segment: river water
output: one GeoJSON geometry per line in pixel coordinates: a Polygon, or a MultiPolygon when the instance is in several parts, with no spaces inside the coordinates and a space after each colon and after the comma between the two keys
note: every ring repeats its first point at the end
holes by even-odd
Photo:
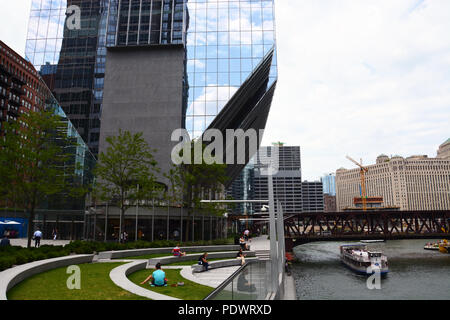
{"type": "Polygon", "coordinates": [[[303,300],[351,300],[355,299],[372,300],[384,299],[388,300],[407,299],[450,299],[450,255],[432,251],[427,251],[422,248],[426,242],[434,242],[438,240],[396,240],[383,243],[368,244],[368,249],[380,249],[387,255],[390,269],[389,274],[381,279],[381,289],[369,290],[367,284],[367,276],[359,275],[348,269],[341,262],[339,256],[339,245],[353,242],[317,242],[299,246],[294,249],[295,256],[299,261],[293,264],[292,271],[295,280],[298,299],[303,300]]]}

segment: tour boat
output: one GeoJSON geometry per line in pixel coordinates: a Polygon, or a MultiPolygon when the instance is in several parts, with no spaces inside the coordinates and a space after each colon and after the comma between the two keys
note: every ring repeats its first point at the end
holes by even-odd
{"type": "Polygon", "coordinates": [[[352,270],[358,273],[368,275],[378,272],[381,274],[386,274],[389,272],[387,258],[382,252],[378,251],[368,251],[366,244],[351,244],[349,245],[344,245],[340,246],[341,261],[348,267],[352,270]]]}

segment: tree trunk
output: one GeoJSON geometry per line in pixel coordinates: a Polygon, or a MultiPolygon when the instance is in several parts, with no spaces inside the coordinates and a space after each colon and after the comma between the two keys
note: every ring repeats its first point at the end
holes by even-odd
{"type": "Polygon", "coordinates": [[[121,208],[120,217],[120,219],[118,241],[121,242],[121,236],[123,232],[124,226],[124,218],[125,210],[123,205],[121,208]]]}
{"type": "Polygon", "coordinates": [[[31,209],[30,207],[29,224],[28,222],[27,235],[28,239],[27,240],[27,248],[30,248],[33,235],[34,227],[34,218],[35,214],[34,210],[35,210],[33,205],[31,209]]]}

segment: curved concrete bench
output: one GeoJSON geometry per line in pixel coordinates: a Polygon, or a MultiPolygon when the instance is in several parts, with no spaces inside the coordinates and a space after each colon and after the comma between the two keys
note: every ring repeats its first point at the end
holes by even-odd
{"type": "MultiPolygon", "coordinates": [[[[213,261],[209,263],[209,265],[208,270],[213,269],[229,267],[236,266],[240,266],[241,264],[241,260],[239,259],[231,259],[229,260],[225,260],[213,261]]],[[[199,273],[204,271],[204,269],[202,265],[201,265],[196,264],[191,266],[193,274],[194,273],[199,273]]],[[[258,260],[258,258],[252,257],[244,259],[247,261],[254,260],[258,260]]]]}
{"type": "Polygon", "coordinates": [[[125,290],[136,295],[148,298],[154,300],[181,300],[176,298],[161,294],[141,287],[130,281],[127,276],[132,273],[146,268],[146,261],[135,261],[130,263],[122,265],[112,270],[109,275],[111,279],[116,285],[125,290]]]}
{"type": "Polygon", "coordinates": [[[7,292],[13,287],[24,280],[36,274],[57,268],[73,265],[88,263],[92,262],[94,255],[90,254],[91,255],[75,255],[55,258],[37,261],[17,266],[0,272],[0,300],[7,300],[7,292]]]}
{"type": "MultiPolygon", "coordinates": [[[[196,260],[200,257],[201,254],[191,254],[183,256],[171,256],[155,258],[149,259],[147,265],[147,269],[154,268],[157,263],[161,263],[163,265],[172,263],[196,260]]],[[[218,259],[231,258],[235,258],[237,254],[237,251],[232,251],[230,252],[214,252],[208,253],[208,259],[218,259]]],[[[254,257],[256,256],[255,252],[251,251],[246,251],[245,254],[249,257],[254,257]]]]}
{"type": "MultiPolygon", "coordinates": [[[[137,249],[114,251],[104,251],[98,253],[98,259],[114,259],[151,254],[168,253],[172,252],[173,247],[167,247],[165,248],[151,248],[137,249]]],[[[188,252],[210,252],[233,251],[239,251],[240,247],[239,245],[218,245],[216,246],[202,246],[184,247],[180,247],[181,251],[188,252]]]]}

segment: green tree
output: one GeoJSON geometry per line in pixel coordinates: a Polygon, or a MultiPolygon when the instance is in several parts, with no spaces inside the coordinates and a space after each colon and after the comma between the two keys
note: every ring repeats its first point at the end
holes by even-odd
{"type": "Polygon", "coordinates": [[[14,199],[15,205],[27,211],[29,220],[27,233],[28,237],[27,244],[30,248],[34,226],[35,210],[52,196],[57,194],[62,197],[82,197],[87,191],[87,187],[83,185],[82,177],[77,174],[80,164],[76,162],[73,151],[77,143],[67,135],[67,124],[61,116],[55,115],[52,110],[23,113],[16,121],[3,123],[3,135],[0,139],[0,169],[1,193],[4,199],[14,199]]]}
{"type": "Polygon", "coordinates": [[[172,164],[172,165],[168,172],[164,173],[164,177],[166,178],[169,183],[165,192],[164,196],[166,200],[167,204],[168,211],[167,222],[167,237],[169,237],[169,224],[170,218],[169,220],[170,207],[173,206],[179,205],[181,211],[183,208],[183,184],[182,167],[172,164]]]}
{"type": "Polygon", "coordinates": [[[109,201],[116,205],[120,210],[119,240],[124,228],[124,218],[126,210],[132,206],[138,201],[152,199],[161,186],[156,182],[155,174],[159,172],[159,169],[153,155],[156,150],[152,150],[144,139],[142,133],[137,133],[133,134],[128,131],[119,130],[118,136],[110,136],[106,138],[107,147],[105,152],[100,153],[98,162],[94,172],[96,177],[95,188],[98,195],[101,199],[109,201]]]}
{"type": "MultiPolygon", "coordinates": [[[[181,183],[184,195],[184,204],[188,211],[188,220],[190,216],[193,222],[195,210],[204,210],[216,215],[224,213],[223,206],[215,203],[207,204],[202,204],[200,200],[212,200],[216,199],[216,195],[224,192],[224,185],[230,179],[226,174],[226,164],[216,164],[218,163],[208,164],[202,157],[202,164],[194,164],[194,143],[202,143],[199,141],[193,141],[191,147],[191,164],[182,164],[180,169],[181,183]]],[[[186,241],[189,241],[190,223],[188,222],[185,234],[186,241]]],[[[206,147],[203,143],[202,150],[206,147]]]]}

